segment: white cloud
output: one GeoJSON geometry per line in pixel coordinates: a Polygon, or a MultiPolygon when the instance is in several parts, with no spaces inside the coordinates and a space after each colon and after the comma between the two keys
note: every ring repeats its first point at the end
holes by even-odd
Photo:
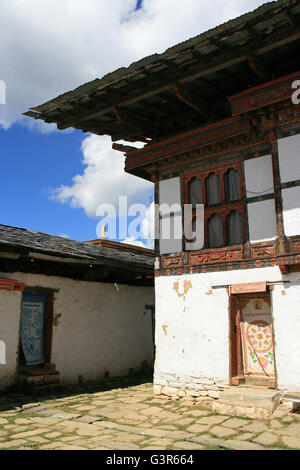
{"type": "Polygon", "coordinates": [[[141,239],[132,236],[127,238],[122,242],[125,243],[130,244],[147,248],[152,249],[154,248],[154,225],[155,209],[155,205],[153,201],[147,209],[143,220],[141,224],[141,238],[146,241],[146,243],[142,242],[141,239]]]}
{"type": "MultiPolygon", "coordinates": [[[[56,126],[25,118],[20,115],[32,106],[38,105],[90,80],[94,79],[153,53],[163,51],[168,47],[185,40],[221,23],[257,7],[262,4],[264,0],[214,0],[210,2],[202,0],[144,0],[142,10],[134,12],[136,0],[11,0],[0,2],[0,54],[1,60],[0,79],[6,83],[7,105],[0,105],[0,125],[7,130],[15,121],[44,133],[55,131],[56,126]]],[[[83,140],[82,147],[84,168],[82,173],[74,176],[72,186],[63,185],[52,192],[58,201],[68,203],[75,207],[83,208],[88,216],[94,217],[98,205],[102,202],[116,204],[119,195],[127,195],[130,202],[150,201],[152,191],[152,184],[124,173],[124,157],[111,149],[111,142],[109,137],[89,136],[83,140]]],[[[151,223],[151,206],[144,222],[145,227],[151,223]]]]}
{"type": "Polygon", "coordinates": [[[70,239],[70,236],[67,234],[63,233],[59,235],[58,236],[65,239],[70,239]]]}
{"type": "Polygon", "coordinates": [[[84,139],[82,145],[84,172],[73,177],[73,184],[70,186],[62,186],[53,190],[53,197],[62,202],[66,202],[71,203],[72,207],[83,208],[88,216],[95,217],[97,208],[101,203],[110,204],[118,208],[118,200],[119,196],[127,196],[128,200],[128,204],[145,201],[151,198],[153,193],[153,184],[124,172],[124,158],[123,154],[112,150],[112,144],[110,138],[106,136],[101,136],[91,135],[84,139]]]}
{"type": "Polygon", "coordinates": [[[128,13],[134,9],[135,0],[57,0],[10,0],[0,2],[0,54],[1,60],[0,79],[5,81],[7,89],[7,105],[0,108],[0,124],[6,128],[31,106],[38,105],[72,88],[102,75],[118,67],[126,58],[126,51],[120,41],[118,32],[128,13]]]}
{"type": "MultiPolygon", "coordinates": [[[[40,104],[88,81],[112,71],[121,66],[127,66],[133,61],[155,52],[161,52],[172,45],[196,35],[214,26],[248,11],[262,4],[264,0],[214,0],[209,3],[203,0],[144,0],[142,10],[134,12],[136,0],[10,0],[0,2],[0,55],[1,59],[0,78],[6,83],[7,93],[7,105],[0,106],[0,126],[7,128],[21,116],[29,107],[40,104]]],[[[46,132],[52,131],[55,127],[41,125],[32,120],[23,118],[22,122],[46,132]]]]}
{"type": "Polygon", "coordinates": [[[141,241],[137,240],[132,237],[129,237],[124,240],[122,240],[122,243],[130,245],[132,245],[144,248],[149,248],[141,241]]]}

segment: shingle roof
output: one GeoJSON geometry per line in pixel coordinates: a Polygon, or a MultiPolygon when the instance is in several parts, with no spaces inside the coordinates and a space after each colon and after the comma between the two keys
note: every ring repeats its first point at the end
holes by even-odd
{"type": "Polygon", "coordinates": [[[88,263],[124,265],[124,270],[128,265],[144,268],[153,268],[154,258],[151,254],[140,254],[133,251],[94,245],[64,238],[40,232],[8,226],[0,225],[0,251],[15,251],[23,253],[21,254],[38,253],[58,257],[66,259],[66,261],[74,259],[85,261],[88,263]]]}
{"type": "Polygon", "coordinates": [[[292,72],[299,50],[299,29],[300,7],[299,0],[280,0],[273,2],[268,2],[257,9],[174,46],[168,49],[163,54],[155,54],[94,80],[30,110],[26,115],[49,122],[57,123],[59,129],[73,127],[101,135],[106,134],[111,136],[113,140],[125,139],[130,141],[143,140],[147,143],[181,131],[194,128],[208,121],[211,117],[206,109],[213,109],[216,120],[228,117],[227,97],[242,90],[261,83],[247,62],[247,54],[251,53],[266,65],[266,70],[276,78],[292,72]],[[189,92],[201,99],[198,111],[193,108],[197,104],[197,100],[189,99],[193,103],[192,109],[179,99],[174,90],[174,84],[187,87],[189,92]],[[201,110],[202,103],[206,101],[206,106],[201,110]]]}

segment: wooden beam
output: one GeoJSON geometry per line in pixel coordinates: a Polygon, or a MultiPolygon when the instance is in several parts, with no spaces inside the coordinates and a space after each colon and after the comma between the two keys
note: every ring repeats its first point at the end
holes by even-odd
{"type": "MultiPolygon", "coordinates": [[[[217,62],[217,61],[206,63],[196,72],[192,74],[188,73],[182,75],[181,73],[176,83],[185,84],[199,78],[204,77],[247,60],[247,52],[246,52],[241,54],[235,52],[235,53],[227,54],[231,57],[226,60],[222,58],[217,62]]],[[[168,90],[172,87],[174,81],[166,84],[153,90],[140,92],[137,96],[127,98],[121,101],[117,105],[118,107],[122,106],[126,106],[148,98],[168,90]]],[[[294,41],[300,38],[300,28],[297,28],[297,32],[287,37],[256,48],[254,52],[255,56],[263,54],[283,45],[294,41]]],[[[112,111],[113,105],[103,108],[91,115],[82,116],[82,119],[89,119],[93,117],[103,115],[112,111]]]]}
{"type": "MultiPolygon", "coordinates": [[[[119,108],[127,106],[149,98],[164,92],[170,90],[175,82],[181,85],[185,84],[232,66],[248,60],[247,53],[249,49],[249,44],[246,49],[240,50],[235,50],[227,54],[226,60],[224,60],[224,54],[215,59],[213,54],[211,59],[203,57],[203,64],[193,73],[188,72],[184,73],[177,66],[178,76],[174,76],[162,86],[147,91],[147,87],[141,88],[136,88],[133,93],[119,98],[118,102],[113,103],[119,108]]],[[[100,97],[98,102],[94,103],[93,107],[78,108],[78,113],[74,107],[74,118],[60,121],[56,120],[62,128],[74,127],[74,119],[78,122],[85,121],[113,112],[113,104],[112,104],[100,97]]],[[[300,38],[300,26],[292,27],[290,34],[282,39],[280,31],[269,35],[267,41],[258,40],[253,41],[252,54],[256,58],[260,55],[297,40],[300,38]]],[[[44,120],[50,117],[41,113],[35,118],[44,120]]]]}
{"type": "Polygon", "coordinates": [[[136,141],[147,143],[152,143],[156,140],[150,139],[144,135],[141,135],[136,129],[134,130],[124,130],[124,132],[116,133],[112,133],[111,138],[112,142],[116,142],[120,140],[124,140],[130,142],[138,142],[136,141]]]}
{"type": "Polygon", "coordinates": [[[156,135],[156,129],[152,122],[143,116],[134,112],[126,110],[121,110],[114,105],[114,110],[117,120],[124,122],[131,127],[131,126],[142,131],[147,135],[149,134],[149,137],[152,137],[156,135]]]}
{"type": "Polygon", "coordinates": [[[137,147],[129,146],[127,144],[127,146],[120,144],[114,143],[112,146],[113,150],[119,151],[123,153],[128,153],[134,151],[139,149],[137,147]]]}
{"type": "Polygon", "coordinates": [[[271,80],[272,78],[271,74],[267,68],[259,58],[254,56],[251,52],[248,52],[247,55],[248,62],[250,67],[262,82],[266,82],[271,80]]]}
{"type": "Polygon", "coordinates": [[[292,26],[296,26],[297,24],[297,22],[293,15],[288,10],[284,10],[283,13],[283,14],[287,20],[290,25],[292,26]]]}
{"type": "Polygon", "coordinates": [[[173,84],[173,88],[178,99],[184,103],[191,108],[197,111],[203,116],[207,117],[211,114],[211,110],[208,104],[204,99],[197,95],[186,87],[187,86],[182,86],[177,83],[173,84]]]}
{"type": "Polygon", "coordinates": [[[161,106],[143,102],[144,103],[138,104],[144,109],[150,111],[156,116],[159,113],[163,114],[167,117],[169,117],[173,116],[173,114],[165,109],[161,106]]]}

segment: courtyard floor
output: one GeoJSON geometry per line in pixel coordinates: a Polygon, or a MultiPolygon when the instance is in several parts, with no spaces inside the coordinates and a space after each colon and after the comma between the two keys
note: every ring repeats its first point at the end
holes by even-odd
{"type": "Polygon", "coordinates": [[[237,418],[213,413],[205,401],[195,404],[191,401],[173,401],[153,396],[153,384],[137,382],[133,385],[120,381],[105,385],[81,386],[64,389],[62,394],[33,398],[27,395],[15,394],[0,397],[0,450],[167,450],[188,450],[221,449],[245,450],[274,449],[300,449],[300,414],[279,411],[270,421],[237,418]]]}

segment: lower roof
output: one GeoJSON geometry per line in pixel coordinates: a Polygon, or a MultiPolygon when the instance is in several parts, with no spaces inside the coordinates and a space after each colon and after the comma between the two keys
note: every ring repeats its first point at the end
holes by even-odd
{"type": "Polygon", "coordinates": [[[61,276],[93,281],[117,282],[139,284],[144,280],[153,280],[154,253],[150,250],[137,250],[133,247],[128,246],[124,249],[121,244],[114,244],[109,247],[76,241],[36,231],[8,226],[0,225],[0,271],[21,271],[61,276]]]}

